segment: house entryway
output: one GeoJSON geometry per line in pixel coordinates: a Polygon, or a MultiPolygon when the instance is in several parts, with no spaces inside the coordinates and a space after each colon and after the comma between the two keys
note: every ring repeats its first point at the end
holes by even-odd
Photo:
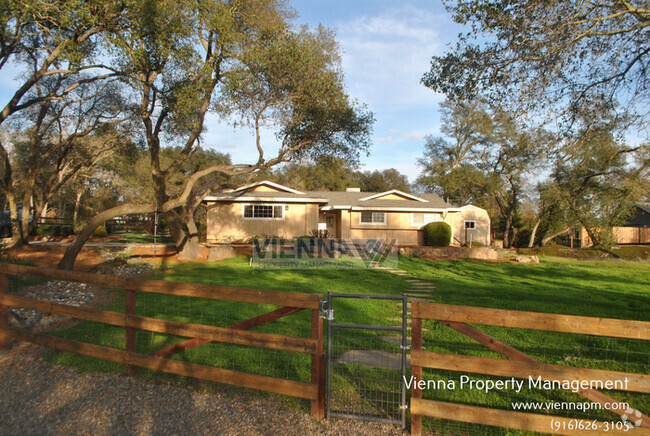
{"type": "Polygon", "coordinates": [[[400,424],[404,429],[406,421],[406,388],[404,382],[407,364],[407,351],[409,344],[407,333],[407,296],[343,294],[329,293],[327,303],[328,334],[327,349],[327,394],[326,413],[327,417],[349,418],[400,424]],[[400,312],[402,316],[389,321],[391,325],[369,325],[346,322],[356,318],[348,316],[354,313],[354,305],[364,304],[360,300],[372,301],[373,307],[400,312]]]}

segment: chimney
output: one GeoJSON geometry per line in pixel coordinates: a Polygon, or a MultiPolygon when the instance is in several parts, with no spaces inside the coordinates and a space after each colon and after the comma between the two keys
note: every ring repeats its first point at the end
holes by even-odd
{"type": "Polygon", "coordinates": [[[361,189],[357,187],[348,187],[350,188],[346,188],[346,192],[361,192],[361,189]]]}

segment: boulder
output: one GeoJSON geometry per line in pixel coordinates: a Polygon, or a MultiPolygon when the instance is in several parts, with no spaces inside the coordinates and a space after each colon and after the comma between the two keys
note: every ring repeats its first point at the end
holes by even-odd
{"type": "Polygon", "coordinates": [[[399,248],[398,252],[399,256],[408,257],[414,256],[413,255],[413,250],[412,248],[408,248],[404,247],[406,248],[399,248]]]}
{"type": "Polygon", "coordinates": [[[533,262],[533,260],[529,257],[520,255],[516,257],[515,261],[519,263],[526,264],[534,263],[533,262]]]}

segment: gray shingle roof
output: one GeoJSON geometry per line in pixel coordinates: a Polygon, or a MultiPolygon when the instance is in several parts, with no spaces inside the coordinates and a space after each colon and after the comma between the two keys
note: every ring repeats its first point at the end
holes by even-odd
{"type": "Polygon", "coordinates": [[[324,205],[333,206],[345,206],[371,208],[398,208],[421,209],[445,209],[453,207],[436,194],[409,194],[427,201],[423,202],[409,199],[401,200],[390,200],[374,199],[362,201],[360,200],[380,193],[376,192],[347,192],[325,191],[304,191],[304,195],[285,192],[254,192],[246,191],[244,192],[215,192],[207,200],[230,201],[236,201],[243,197],[252,197],[264,199],[268,198],[289,199],[296,201],[302,199],[310,199],[324,205]]]}

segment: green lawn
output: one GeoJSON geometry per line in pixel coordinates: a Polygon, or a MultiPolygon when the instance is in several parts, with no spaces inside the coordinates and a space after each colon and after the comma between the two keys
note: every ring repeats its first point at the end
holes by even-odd
{"type": "MultiPolygon", "coordinates": [[[[111,240],[111,242],[121,243],[148,244],[154,244],[154,236],[146,233],[119,233],[118,235],[123,239],[117,240],[111,240]]],[[[158,235],[156,238],[156,243],[168,243],[173,242],[171,236],[163,235],[158,235]]]]}
{"type": "MultiPolygon", "coordinates": [[[[649,321],[650,319],[650,266],[647,262],[597,261],[589,262],[547,257],[539,265],[524,265],[507,262],[496,264],[468,261],[435,262],[417,259],[402,259],[400,266],[418,278],[433,281],[437,285],[432,301],[449,304],[649,321]]],[[[530,330],[480,326],[481,330],[541,361],[551,364],[650,374],[650,347],[648,342],[530,330]]],[[[493,391],[487,394],[473,390],[424,390],[424,398],[511,410],[511,401],[564,401],[574,403],[587,401],[576,394],[564,391],[525,390],[520,393],[512,391],[493,391]]],[[[497,358],[502,356],[434,321],[425,321],[423,339],[425,350],[497,358]]],[[[456,422],[424,419],[425,427],[442,434],[478,433],[507,434],[509,431],[462,424],[456,422]]],[[[647,413],[650,408],[650,395],[612,392],[614,398],[630,402],[635,407],[647,413]]],[[[589,413],[575,412],[553,412],[558,415],[617,421],[621,419],[609,412],[591,411],[589,413]]],[[[454,380],[458,386],[461,373],[444,371],[425,370],[425,377],[435,380],[454,380]]],[[[500,378],[477,376],[471,377],[480,380],[500,378]]]]}
{"type": "MultiPolygon", "coordinates": [[[[436,284],[432,300],[439,303],[639,320],[650,320],[650,265],[646,262],[600,261],[590,262],[547,257],[538,265],[522,265],[508,262],[492,263],[469,261],[431,261],[419,259],[400,259],[400,267],[416,277],[436,284]]],[[[217,262],[172,264],[154,277],[164,280],[212,284],[282,291],[328,294],[327,292],[400,295],[407,289],[407,282],[401,277],[377,270],[252,270],[246,257],[237,257],[217,262]]],[[[548,363],[650,374],[650,346],[639,341],[493,327],[479,327],[484,331],[540,360],[548,363]]],[[[208,344],[175,356],[179,359],[231,369],[309,382],[309,357],[294,353],[278,352],[224,344],[208,344]]],[[[138,314],[166,319],[224,326],[273,310],[275,306],[268,306],[139,293],[137,303],[138,314]]],[[[425,398],[510,409],[510,402],[520,399],[580,401],[575,394],[563,392],[527,391],[522,395],[511,392],[478,393],[474,391],[442,391],[425,391],[425,398]]],[[[497,354],[440,324],[426,321],[424,340],[426,350],[498,358],[497,354]]],[[[395,324],[399,314],[397,304],[364,300],[341,302],[336,308],[336,321],[384,325],[395,324]]],[[[55,335],[120,348],[124,346],[124,330],[95,323],[82,322],[55,335]]],[[[309,336],[309,312],[302,312],[259,327],[255,331],[301,336],[309,336]]],[[[50,361],[89,370],[123,371],[121,366],[65,353],[53,352],[48,355],[50,361]]],[[[181,341],[181,338],[139,331],[137,342],[138,352],[148,353],[181,341]]],[[[484,432],[483,428],[425,419],[425,426],[448,434],[484,432]]],[[[634,406],[647,413],[650,408],[650,395],[614,393],[615,397],[632,401],[634,406]]],[[[426,375],[437,380],[458,378],[461,374],[427,370],[426,375]]],[[[110,310],[123,311],[123,291],[115,291],[115,301],[110,310]]],[[[363,332],[351,340],[353,346],[362,347],[371,337],[363,332]]],[[[593,411],[587,416],[603,419],[617,419],[615,415],[593,411]]],[[[488,433],[506,433],[491,428],[488,433]]]]}

